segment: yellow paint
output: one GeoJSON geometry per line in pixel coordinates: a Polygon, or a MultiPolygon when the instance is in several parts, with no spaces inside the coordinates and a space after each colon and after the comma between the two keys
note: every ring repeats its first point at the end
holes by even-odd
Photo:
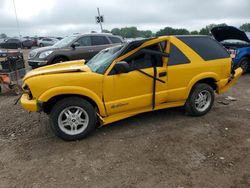
{"type": "MultiPolygon", "coordinates": [[[[174,36],[161,37],[144,42],[141,46],[114,60],[107,70],[103,75],[92,72],[83,60],[73,61],[57,64],[36,69],[27,74],[24,80],[24,85],[28,85],[32,93],[33,98],[29,99],[27,94],[23,94],[21,101],[23,108],[29,111],[34,112],[38,110],[37,105],[37,101],[44,103],[59,95],[76,95],[84,97],[93,101],[96,105],[98,109],[97,113],[101,120],[106,124],[126,118],[140,113],[152,111],[152,88],[153,80],[137,71],[132,71],[128,73],[112,75],[108,75],[116,63],[122,61],[139,50],[147,46],[158,43],[163,41],[167,41],[167,46],[165,52],[171,55],[170,48],[170,43],[172,43],[180,49],[187,57],[191,63],[172,66],[168,66],[168,58],[163,58],[163,67],[157,67],[157,72],[167,72],[166,76],[158,78],[166,82],[156,82],[156,106],[154,110],[180,106],[184,105],[194,84],[204,79],[208,78],[213,79],[217,87],[216,91],[220,94],[229,89],[238,79],[242,73],[242,69],[237,69],[234,79],[229,82],[231,69],[231,59],[229,58],[209,61],[205,61],[184,43],[174,36]]],[[[153,68],[142,69],[149,74],[153,76],[153,68]]]]}

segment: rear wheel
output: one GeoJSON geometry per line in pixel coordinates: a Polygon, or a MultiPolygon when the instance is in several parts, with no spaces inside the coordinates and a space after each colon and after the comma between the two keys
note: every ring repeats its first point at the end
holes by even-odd
{"type": "Polygon", "coordinates": [[[79,140],[84,138],[90,134],[95,128],[97,119],[95,110],[93,106],[87,101],[81,98],[77,97],[70,97],[61,100],[55,104],[50,114],[50,122],[53,129],[56,135],[62,139],[68,141],[79,140]]]}
{"type": "Polygon", "coordinates": [[[185,109],[188,115],[195,116],[200,116],[204,115],[209,112],[214,102],[214,91],[212,87],[207,84],[203,83],[198,83],[200,84],[196,84],[193,88],[188,99],[187,100],[185,105],[185,109]]]}
{"type": "Polygon", "coordinates": [[[44,47],[44,44],[40,43],[39,45],[40,47],[44,47]]]}
{"type": "Polygon", "coordinates": [[[240,66],[243,70],[243,74],[247,72],[248,69],[250,64],[250,60],[246,57],[242,58],[239,62],[239,68],[240,66]]]}

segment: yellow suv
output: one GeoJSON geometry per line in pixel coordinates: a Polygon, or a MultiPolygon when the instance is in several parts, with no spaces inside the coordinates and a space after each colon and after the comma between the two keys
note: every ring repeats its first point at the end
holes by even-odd
{"type": "Polygon", "coordinates": [[[24,79],[23,89],[24,93],[21,99],[21,103],[24,109],[31,112],[44,112],[49,114],[51,124],[56,135],[65,140],[77,140],[86,137],[90,132],[94,130],[98,121],[102,126],[140,113],[173,107],[184,106],[188,115],[201,116],[207,113],[212,107],[214,100],[214,93],[222,94],[236,82],[242,73],[242,68],[232,70],[232,61],[227,52],[221,45],[210,37],[202,36],[165,36],[156,38],[135,41],[103,50],[86,63],[84,60],[73,61],[52,65],[36,69],[28,73],[24,79]]]}

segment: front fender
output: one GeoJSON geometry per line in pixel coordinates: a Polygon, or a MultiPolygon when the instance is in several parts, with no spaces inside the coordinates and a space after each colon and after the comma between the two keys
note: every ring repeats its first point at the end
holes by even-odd
{"type": "Polygon", "coordinates": [[[206,73],[202,73],[198,75],[197,75],[194,77],[193,78],[189,83],[187,87],[187,90],[185,98],[187,99],[188,98],[191,91],[191,90],[196,83],[204,79],[211,79],[211,78],[215,80],[215,82],[219,80],[219,76],[216,73],[212,72],[204,72],[206,73]]]}
{"type": "Polygon", "coordinates": [[[88,89],[77,86],[64,86],[62,87],[58,87],[52,88],[48,90],[41,94],[38,100],[42,102],[46,102],[50,99],[57,96],[62,95],[68,95],[66,94],[73,95],[80,95],[84,97],[87,97],[93,100],[96,104],[99,110],[100,115],[102,116],[106,116],[106,113],[104,105],[100,97],[95,93],[88,89]]]}

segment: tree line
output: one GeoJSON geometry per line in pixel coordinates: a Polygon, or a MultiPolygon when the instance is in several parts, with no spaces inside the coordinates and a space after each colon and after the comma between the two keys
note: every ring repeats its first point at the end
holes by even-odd
{"type": "MultiPolygon", "coordinates": [[[[103,32],[111,33],[114,35],[118,35],[123,37],[126,38],[135,38],[139,37],[146,38],[157,36],[170,35],[211,35],[211,33],[210,32],[213,27],[218,26],[225,26],[228,24],[222,23],[220,24],[211,24],[206,26],[198,31],[197,30],[191,31],[188,30],[184,28],[178,28],[166,27],[162,29],[161,29],[155,33],[149,30],[138,30],[137,27],[133,27],[115,28],[110,31],[106,30],[103,32]]],[[[241,31],[242,30],[246,32],[250,32],[250,23],[246,23],[240,26],[241,31]]]]}
{"type": "MultiPolygon", "coordinates": [[[[211,35],[211,33],[210,32],[213,27],[218,26],[225,26],[228,24],[222,23],[220,24],[211,24],[206,26],[198,31],[197,30],[191,31],[188,30],[184,28],[178,28],[166,27],[163,29],[161,29],[155,33],[149,30],[138,30],[137,27],[131,27],[115,28],[110,31],[108,30],[104,30],[103,32],[107,33],[111,33],[114,35],[118,35],[123,37],[124,38],[139,38],[137,37],[147,38],[156,36],[171,35],[211,35]]],[[[246,32],[250,32],[250,23],[245,23],[240,26],[240,29],[246,32]]],[[[1,35],[0,33],[0,38],[6,38],[7,36],[6,34],[2,33],[1,35]]]]}

